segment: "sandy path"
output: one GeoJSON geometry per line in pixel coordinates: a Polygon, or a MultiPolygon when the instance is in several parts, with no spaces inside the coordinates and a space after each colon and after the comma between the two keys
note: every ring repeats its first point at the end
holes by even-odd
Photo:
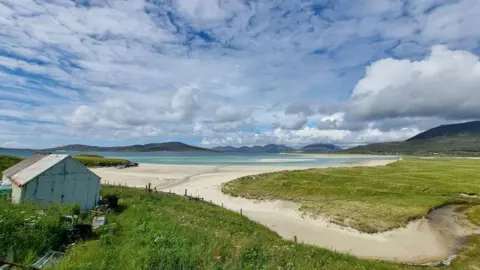
{"type": "MultiPolygon", "coordinates": [[[[410,263],[422,263],[442,260],[456,252],[456,238],[462,236],[465,231],[457,230],[450,231],[446,234],[440,232],[439,228],[456,225],[441,223],[449,221],[447,217],[437,220],[424,219],[412,222],[405,228],[377,234],[371,234],[361,233],[353,229],[341,227],[321,218],[316,219],[305,217],[298,211],[298,204],[281,201],[257,201],[241,198],[233,198],[222,193],[220,189],[221,184],[244,176],[276,171],[304,169],[299,167],[231,166],[224,167],[208,166],[176,165],[156,165],[140,164],[139,167],[120,170],[113,168],[105,168],[93,169],[101,177],[103,182],[127,184],[128,186],[143,187],[150,183],[159,190],[168,191],[183,195],[186,188],[189,195],[199,196],[218,205],[239,212],[241,208],[245,216],[266,226],[284,238],[291,239],[296,235],[298,241],[365,258],[378,259],[410,263]]],[[[383,165],[393,162],[393,160],[369,160],[355,165],[370,166],[383,165]]],[[[353,166],[350,164],[338,166],[353,166]]]]}

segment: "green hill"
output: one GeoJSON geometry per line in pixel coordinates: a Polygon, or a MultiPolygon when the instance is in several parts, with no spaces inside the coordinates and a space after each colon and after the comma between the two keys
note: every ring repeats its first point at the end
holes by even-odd
{"type": "Polygon", "coordinates": [[[473,137],[480,137],[480,121],[471,121],[473,122],[459,123],[460,124],[443,125],[436,127],[421,133],[407,140],[408,141],[412,141],[428,139],[452,137],[466,137],[464,138],[473,137]]]}
{"type": "Polygon", "coordinates": [[[106,147],[83,145],[77,144],[47,149],[43,151],[76,151],[83,152],[81,151],[114,152],[159,152],[163,151],[174,152],[212,152],[212,150],[207,149],[193,146],[189,145],[179,142],[168,142],[164,143],[153,143],[142,145],[121,146],[111,147],[106,147]]]}
{"type": "Polygon", "coordinates": [[[394,154],[417,155],[442,155],[465,156],[480,156],[480,121],[473,121],[464,123],[448,125],[444,125],[430,129],[415,136],[403,142],[396,142],[382,143],[359,146],[345,150],[344,152],[351,153],[374,154],[394,154]]]}

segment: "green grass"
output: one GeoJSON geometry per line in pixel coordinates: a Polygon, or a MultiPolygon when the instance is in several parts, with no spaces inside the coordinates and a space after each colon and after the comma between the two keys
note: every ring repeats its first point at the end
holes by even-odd
{"type": "Polygon", "coordinates": [[[480,226],[480,206],[475,206],[471,208],[470,207],[468,214],[473,223],[477,225],[478,226],[480,226]]]}
{"type": "Polygon", "coordinates": [[[2,177],[2,172],[8,168],[14,165],[22,160],[22,158],[6,155],[0,155],[0,181],[2,177]]]}
{"type": "Polygon", "coordinates": [[[96,155],[84,154],[80,154],[82,155],[77,155],[72,157],[83,164],[88,167],[112,167],[122,165],[126,165],[130,163],[130,161],[125,159],[110,158],[106,158],[102,156],[96,155]]]}
{"type": "Polygon", "coordinates": [[[401,161],[385,166],[371,167],[336,168],[283,172],[244,177],[228,183],[222,187],[222,192],[235,196],[239,196],[251,199],[278,199],[291,201],[299,203],[302,211],[308,214],[327,216],[333,222],[367,232],[385,231],[392,228],[404,226],[410,219],[426,215],[431,207],[437,206],[449,202],[476,201],[460,196],[460,192],[480,194],[480,160],[456,159],[419,159],[407,158],[401,161]]]}
{"type": "Polygon", "coordinates": [[[0,259],[8,258],[13,251],[13,260],[18,263],[26,264],[30,264],[46,253],[47,251],[60,249],[64,239],[63,237],[66,230],[66,225],[60,221],[61,214],[69,214],[70,210],[68,206],[60,206],[56,205],[47,208],[43,208],[35,204],[27,203],[20,205],[15,205],[5,198],[0,198],[0,259]]]}
{"type": "Polygon", "coordinates": [[[120,205],[125,209],[118,213],[113,213],[108,216],[108,225],[102,228],[99,239],[74,245],[69,251],[67,257],[58,265],[57,269],[221,269],[400,269],[403,267],[392,263],[361,260],[352,256],[335,253],[327,250],[283,240],[276,234],[266,228],[238,214],[206,202],[198,201],[190,201],[179,196],[150,194],[143,191],[129,188],[103,187],[105,194],[116,194],[120,196],[120,205]]]}
{"type": "Polygon", "coordinates": [[[74,157],[79,158],[105,158],[104,156],[92,154],[77,154],[79,155],[75,155],[74,157]]]}

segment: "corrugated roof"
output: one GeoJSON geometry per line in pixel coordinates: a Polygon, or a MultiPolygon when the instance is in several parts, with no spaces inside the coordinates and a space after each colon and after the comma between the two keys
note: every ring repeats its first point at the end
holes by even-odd
{"type": "Polygon", "coordinates": [[[69,156],[69,155],[48,154],[50,155],[45,156],[29,166],[14,174],[9,177],[10,180],[20,186],[22,186],[26,184],[40,174],[50,168],[56,164],[69,156]]]}
{"type": "Polygon", "coordinates": [[[50,154],[48,153],[37,153],[31,157],[26,159],[7,169],[3,171],[3,175],[7,177],[10,177],[15,174],[35,163],[47,156],[50,154]]]}

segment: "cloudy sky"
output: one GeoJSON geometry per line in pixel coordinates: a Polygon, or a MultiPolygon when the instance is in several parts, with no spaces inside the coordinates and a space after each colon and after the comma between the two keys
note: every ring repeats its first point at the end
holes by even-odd
{"type": "Polygon", "coordinates": [[[280,143],[294,146],[317,142],[331,142],[344,147],[375,142],[401,140],[439,124],[480,119],[480,1],[472,0],[191,0],[0,0],[0,147],[47,147],[73,143],[101,145],[121,145],[175,140],[203,146],[280,143]]]}

